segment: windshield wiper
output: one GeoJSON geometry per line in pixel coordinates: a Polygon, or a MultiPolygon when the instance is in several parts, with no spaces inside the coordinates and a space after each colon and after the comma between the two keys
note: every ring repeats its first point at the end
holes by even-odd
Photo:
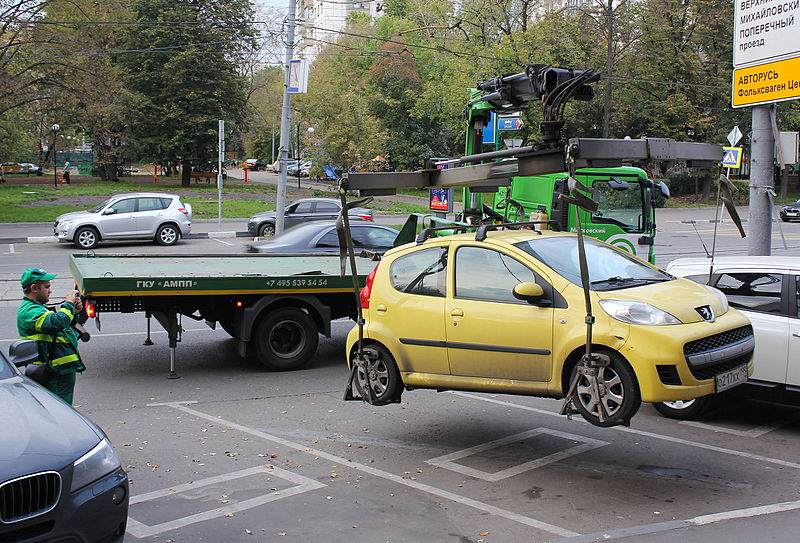
{"type": "Polygon", "coordinates": [[[628,277],[614,276],[603,280],[593,281],[589,284],[592,286],[609,285],[607,286],[620,285],[628,285],[632,283],[647,283],[668,281],[670,278],[646,278],[628,277]]]}

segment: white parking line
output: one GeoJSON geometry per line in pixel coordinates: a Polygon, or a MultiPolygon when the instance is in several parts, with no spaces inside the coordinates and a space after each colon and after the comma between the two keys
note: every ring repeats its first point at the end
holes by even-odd
{"type": "MultiPolygon", "coordinates": [[[[635,434],[656,439],[693,447],[745,458],[766,463],[774,464],[795,469],[800,469],[800,464],[779,459],[744,452],[687,440],[680,438],[658,434],[650,432],[627,427],[615,426],[609,429],[623,432],[635,434]]],[[[563,418],[563,415],[560,415],[556,412],[530,407],[490,398],[485,398],[471,393],[461,392],[450,392],[452,394],[482,401],[556,417],[563,418]]]]}
{"type": "Polygon", "coordinates": [[[214,237],[215,238],[211,238],[220,243],[224,244],[228,246],[232,246],[232,244],[221,239],[214,237]]]}
{"type": "Polygon", "coordinates": [[[609,444],[608,442],[540,427],[534,429],[437,457],[426,461],[426,463],[487,481],[495,482],[510,477],[518,475],[522,473],[609,444]],[[487,472],[466,466],[455,461],[457,460],[517,441],[521,441],[540,434],[547,434],[567,440],[580,442],[582,444],[569,447],[549,455],[495,472],[487,472]]]}
{"type": "Polygon", "coordinates": [[[679,424],[685,425],[717,432],[732,434],[740,437],[757,438],[767,433],[774,431],[795,421],[800,417],[800,415],[783,418],[772,424],[759,426],[748,430],[739,430],[718,425],[710,424],[697,421],[680,421],[679,424]]]}
{"type": "Polygon", "coordinates": [[[129,505],[133,505],[190,491],[207,486],[224,483],[240,478],[261,474],[269,474],[288,481],[296,485],[291,487],[229,505],[218,507],[177,519],[153,525],[147,525],[129,516],[126,531],[137,538],[149,537],[204,521],[222,517],[260,506],[273,501],[322,488],[327,485],[306,477],[272,466],[259,466],[217,476],[135,496],[131,496],[129,505]]]}
{"type": "Polygon", "coordinates": [[[445,499],[503,518],[510,520],[562,537],[573,537],[579,534],[568,529],[497,507],[429,485],[369,466],[317,449],[310,448],[305,446],[232,421],[209,415],[200,411],[185,406],[183,402],[168,402],[163,404],[191,415],[233,428],[251,435],[310,455],[328,460],[359,471],[445,499]]]}

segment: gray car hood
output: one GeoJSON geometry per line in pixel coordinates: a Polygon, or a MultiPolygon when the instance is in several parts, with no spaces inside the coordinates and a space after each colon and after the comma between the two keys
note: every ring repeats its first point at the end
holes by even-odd
{"type": "Polygon", "coordinates": [[[83,219],[97,216],[97,214],[86,211],[75,211],[77,212],[72,212],[61,215],[56,218],[56,222],[61,222],[66,220],[83,219]]]}
{"type": "Polygon", "coordinates": [[[55,395],[19,376],[0,381],[0,446],[0,482],[24,475],[46,470],[59,470],[70,464],[97,445],[103,436],[102,431],[55,395]]]}

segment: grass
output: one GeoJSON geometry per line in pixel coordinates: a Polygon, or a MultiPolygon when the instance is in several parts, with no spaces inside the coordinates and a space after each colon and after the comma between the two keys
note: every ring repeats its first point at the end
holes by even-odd
{"type": "MultiPolygon", "coordinates": [[[[218,191],[215,184],[194,183],[189,187],[182,187],[178,178],[159,177],[158,183],[153,183],[150,176],[135,176],[118,182],[105,181],[95,178],[88,178],[88,182],[80,184],[60,185],[56,188],[50,184],[38,184],[24,185],[7,183],[0,186],[0,222],[6,223],[27,222],[50,222],[63,213],[89,209],[107,197],[117,193],[146,191],[175,193],[182,196],[182,200],[192,206],[194,219],[216,218],[218,211],[218,191]]],[[[277,186],[265,184],[243,184],[238,180],[225,184],[222,194],[222,218],[246,218],[257,212],[274,209],[277,186]]],[[[404,214],[426,211],[426,206],[400,201],[376,199],[366,206],[381,214],[404,214]]],[[[287,201],[309,196],[338,198],[338,193],[331,191],[297,189],[288,184],[287,189],[287,201]]],[[[41,177],[30,180],[41,181],[41,177]]]]}

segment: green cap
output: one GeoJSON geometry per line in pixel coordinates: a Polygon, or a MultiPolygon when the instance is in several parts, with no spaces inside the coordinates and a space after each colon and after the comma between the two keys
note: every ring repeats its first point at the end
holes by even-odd
{"type": "Polygon", "coordinates": [[[47,281],[51,280],[56,277],[56,274],[49,274],[44,270],[40,268],[32,268],[24,271],[21,277],[21,284],[23,288],[27,287],[37,281],[47,281]]]}

